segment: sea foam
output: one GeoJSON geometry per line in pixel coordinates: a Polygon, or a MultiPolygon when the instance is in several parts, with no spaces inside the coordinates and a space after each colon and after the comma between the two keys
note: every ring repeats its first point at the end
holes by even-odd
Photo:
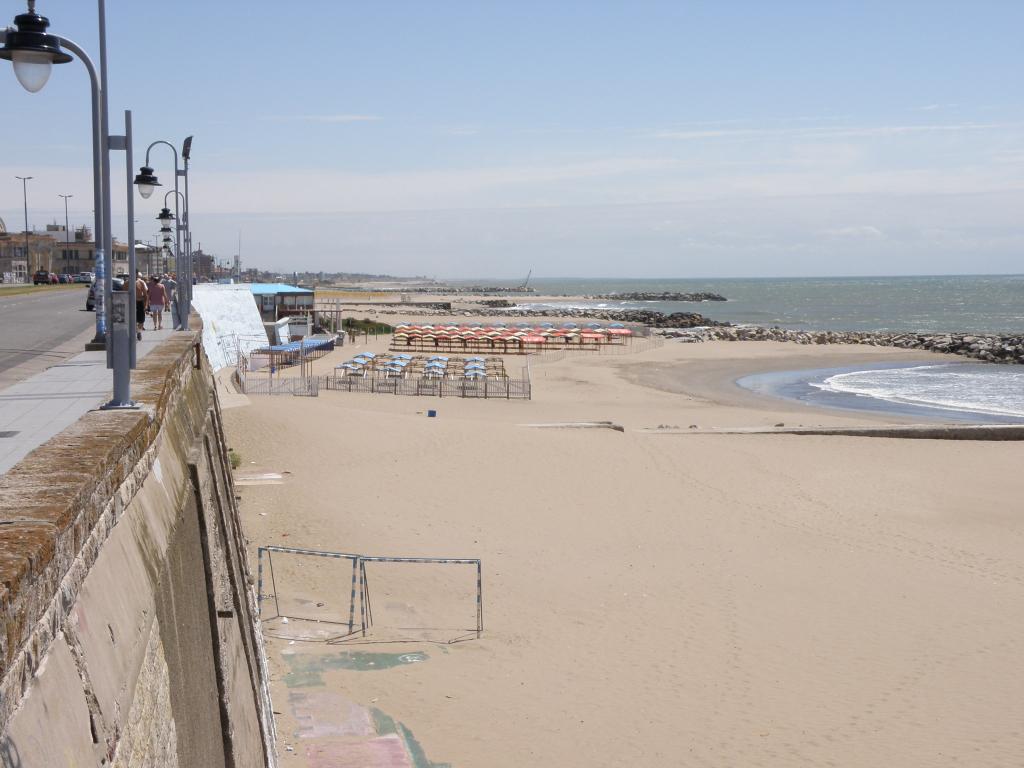
{"type": "Polygon", "coordinates": [[[926,406],[948,410],[979,413],[997,416],[1024,417],[1024,369],[1017,366],[1006,366],[963,364],[941,364],[909,367],[865,370],[835,374],[820,382],[809,381],[811,386],[826,392],[854,395],[896,403],[926,406]]]}

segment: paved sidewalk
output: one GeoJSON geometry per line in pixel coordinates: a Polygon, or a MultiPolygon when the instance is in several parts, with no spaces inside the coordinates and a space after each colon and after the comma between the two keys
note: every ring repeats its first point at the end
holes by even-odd
{"type": "MultiPolygon", "coordinates": [[[[34,449],[76,422],[82,415],[108,401],[112,395],[112,371],[106,368],[106,353],[101,351],[82,353],[12,386],[0,391],[0,474],[5,473],[34,449]]],[[[137,346],[137,358],[141,360],[162,341],[170,337],[175,332],[167,329],[160,331],[145,330],[142,341],[137,346]]]]}

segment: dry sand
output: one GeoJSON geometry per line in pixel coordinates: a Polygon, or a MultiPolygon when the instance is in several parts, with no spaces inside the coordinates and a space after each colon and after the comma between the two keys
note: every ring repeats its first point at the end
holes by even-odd
{"type": "MultiPolygon", "coordinates": [[[[231,441],[248,471],[290,471],[282,484],[239,488],[247,534],[253,545],[272,544],[381,555],[483,558],[485,627],[483,639],[451,644],[429,642],[447,635],[397,630],[396,626],[453,626],[472,613],[472,588],[456,571],[423,567],[402,583],[380,569],[372,641],[419,637],[417,642],[337,646],[269,639],[279,729],[285,766],[394,765],[324,757],[353,736],[326,711],[340,700],[377,708],[409,728],[431,760],[459,766],[1020,766],[1024,635],[1020,447],[1015,444],[829,437],[663,434],[642,431],[659,425],[762,426],[777,423],[856,424],[898,421],[876,414],[822,411],[741,392],[731,383],[740,373],[937,357],[896,350],[719,342],[666,346],[636,355],[533,363],[533,401],[479,401],[322,392],[319,398],[265,397],[225,412],[231,441]],[[353,670],[345,653],[425,653],[425,662],[353,670]],[[626,431],[524,428],[521,423],[614,420],[626,431]],[[302,709],[315,700],[323,704],[320,720],[302,709]],[[299,668],[323,670],[311,678],[293,674],[299,668]]],[[[324,616],[348,612],[348,570],[280,559],[277,591],[289,606],[324,616]]],[[[268,623],[272,633],[294,637],[321,633],[328,625],[268,623]]]]}

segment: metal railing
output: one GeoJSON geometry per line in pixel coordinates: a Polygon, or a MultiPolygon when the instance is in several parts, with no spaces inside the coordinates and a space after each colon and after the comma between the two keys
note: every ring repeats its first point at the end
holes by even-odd
{"type": "Polygon", "coordinates": [[[501,377],[479,380],[467,380],[444,378],[433,379],[421,378],[389,378],[353,376],[327,376],[320,376],[320,386],[325,389],[339,391],[417,396],[454,397],[494,399],[531,399],[531,383],[528,378],[514,379],[501,377]]]}

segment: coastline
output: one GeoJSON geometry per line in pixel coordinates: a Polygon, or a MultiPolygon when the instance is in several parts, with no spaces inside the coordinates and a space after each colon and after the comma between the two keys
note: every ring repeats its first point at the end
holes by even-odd
{"type": "MultiPolygon", "coordinates": [[[[734,381],[748,372],[963,358],[897,349],[724,341],[663,346],[633,355],[532,361],[533,401],[482,401],[325,392],[318,398],[256,397],[224,414],[232,444],[249,472],[287,472],[280,484],[238,488],[250,542],[394,556],[478,557],[483,561],[485,631],[482,639],[448,645],[436,637],[390,637],[388,626],[409,627],[449,610],[459,592],[443,573],[419,572],[416,591],[374,601],[375,633],[367,645],[327,646],[288,640],[309,627],[273,624],[268,646],[280,731],[300,754],[330,741],[328,736],[306,735],[292,696],[336,695],[381,711],[408,727],[431,760],[462,766],[675,764],[681,757],[696,764],[813,764],[930,766],[941,758],[997,765],[1024,751],[1014,715],[1019,683],[1014,674],[1024,619],[1006,608],[1024,597],[1024,572],[1016,548],[1023,525],[1016,513],[1018,448],[1010,444],[820,436],[658,434],[657,426],[769,427],[777,423],[834,426],[911,422],[905,417],[813,408],[744,391],[734,381]],[[377,652],[424,654],[424,662],[368,673],[335,662],[377,652]],[[528,429],[525,424],[611,420],[624,430],[528,429]],[[324,668],[315,684],[293,674],[300,658],[324,668]]],[[[345,613],[349,586],[346,576],[282,565],[277,587],[285,598],[345,613]]],[[[342,352],[385,349],[383,338],[342,352]]]]}

